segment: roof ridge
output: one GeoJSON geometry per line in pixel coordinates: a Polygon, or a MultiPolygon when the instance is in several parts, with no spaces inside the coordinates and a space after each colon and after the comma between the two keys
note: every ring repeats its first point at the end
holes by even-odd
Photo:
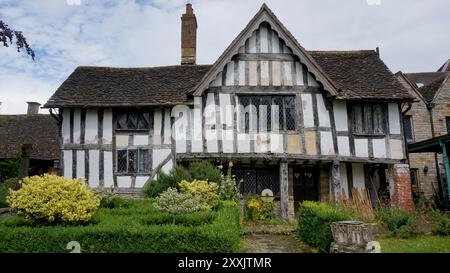
{"type": "Polygon", "coordinates": [[[377,51],[368,49],[366,50],[308,50],[309,53],[314,54],[326,53],[329,54],[354,54],[358,53],[363,54],[376,54],[376,52],[377,51]]]}

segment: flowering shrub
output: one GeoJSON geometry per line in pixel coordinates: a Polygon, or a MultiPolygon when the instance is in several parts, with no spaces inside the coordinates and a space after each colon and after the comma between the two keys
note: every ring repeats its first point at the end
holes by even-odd
{"type": "Polygon", "coordinates": [[[194,196],[189,193],[182,193],[178,192],[175,188],[168,188],[165,192],[161,193],[155,200],[154,207],[159,210],[170,213],[173,217],[173,223],[175,224],[176,215],[183,214],[191,213],[197,211],[201,209],[201,203],[198,197],[194,196]]]}
{"type": "Polygon", "coordinates": [[[90,220],[94,212],[100,204],[100,200],[93,190],[89,189],[81,179],[67,179],[60,176],[44,174],[43,176],[34,176],[24,178],[21,182],[21,188],[17,190],[10,190],[6,201],[10,204],[12,210],[25,217],[25,219],[31,222],[49,222],[47,223],[60,222],[70,223],[77,222],[86,222],[90,220]]]}
{"type": "Polygon", "coordinates": [[[188,193],[196,197],[200,200],[201,204],[201,208],[204,209],[209,210],[217,206],[219,202],[218,189],[218,185],[215,183],[208,183],[208,181],[202,180],[194,180],[191,182],[184,180],[179,183],[180,191],[184,193],[188,193]]]}
{"type": "Polygon", "coordinates": [[[230,161],[228,170],[226,175],[221,175],[221,181],[219,189],[219,196],[221,200],[228,200],[238,202],[240,198],[240,193],[238,184],[236,182],[235,177],[233,177],[231,173],[232,161],[231,163],[230,161]]]}
{"type": "Polygon", "coordinates": [[[248,200],[246,206],[247,210],[247,218],[250,220],[268,220],[274,217],[274,206],[273,202],[265,202],[259,197],[257,198],[253,198],[248,200]]]}

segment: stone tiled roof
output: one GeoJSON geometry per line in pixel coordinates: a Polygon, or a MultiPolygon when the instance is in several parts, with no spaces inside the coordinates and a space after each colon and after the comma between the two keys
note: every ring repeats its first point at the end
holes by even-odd
{"type": "Polygon", "coordinates": [[[427,102],[431,102],[442,85],[445,79],[446,80],[447,79],[450,73],[446,72],[448,73],[443,73],[433,81],[428,84],[421,87],[418,90],[422,95],[427,102]]]}
{"type": "Polygon", "coordinates": [[[33,159],[52,160],[59,158],[59,138],[57,122],[52,116],[48,115],[39,114],[37,115],[0,115],[0,159],[11,158],[15,156],[21,149],[22,144],[32,144],[32,149],[31,158],[33,159]]]}
{"type": "Polygon", "coordinates": [[[379,57],[375,50],[363,50],[359,51],[308,51],[312,56],[339,89],[338,99],[353,99],[357,100],[362,99],[400,100],[411,100],[413,98],[379,57]]]}
{"type": "Polygon", "coordinates": [[[432,83],[441,78],[446,76],[446,72],[421,72],[419,73],[404,73],[404,74],[408,79],[411,82],[415,84],[419,88],[423,86],[428,85],[432,83]]]}
{"type": "MultiPolygon", "coordinates": [[[[78,67],[58,89],[45,105],[45,107],[104,107],[127,106],[164,106],[190,103],[189,93],[208,71],[212,67],[208,65],[178,65],[174,66],[143,68],[78,67]]],[[[338,99],[353,99],[408,100],[413,99],[374,51],[368,50],[366,51],[308,51],[339,90],[338,99]]]]}
{"type": "Polygon", "coordinates": [[[121,68],[99,67],[78,67],[58,89],[45,105],[44,107],[76,107],[93,106],[97,107],[108,106],[157,106],[183,104],[187,103],[188,99],[186,94],[201,78],[209,69],[212,66],[206,65],[179,65],[175,66],[156,67],[146,68],[121,68]]]}

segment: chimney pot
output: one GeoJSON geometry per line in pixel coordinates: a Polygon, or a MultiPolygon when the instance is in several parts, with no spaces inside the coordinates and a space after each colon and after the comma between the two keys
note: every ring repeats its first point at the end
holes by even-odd
{"type": "Polygon", "coordinates": [[[27,102],[28,106],[27,111],[27,115],[34,115],[38,114],[39,110],[39,108],[41,104],[37,102],[27,102]]]}
{"type": "Polygon", "coordinates": [[[186,4],[186,13],[182,15],[181,20],[181,65],[196,65],[196,40],[197,24],[196,17],[194,13],[192,8],[192,4],[186,4]]]}

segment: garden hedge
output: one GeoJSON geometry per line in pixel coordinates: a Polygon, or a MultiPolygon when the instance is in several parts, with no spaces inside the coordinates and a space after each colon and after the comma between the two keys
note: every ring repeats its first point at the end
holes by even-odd
{"type": "Polygon", "coordinates": [[[209,223],[210,219],[203,214],[193,214],[192,218],[204,218],[208,220],[200,226],[195,219],[187,220],[198,225],[166,225],[150,224],[149,222],[155,221],[155,216],[148,217],[150,215],[160,213],[153,208],[150,201],[133,201],[129,208],[107,209],[99,209],[90,225],[82,226],[44,226],[32,227],[22,224],[19,218],[0,221],[0,252],[70,252],[66,248],[67,242],[76,241],[80,243],[82,252],[136,253],[140,252],[151,253],[159,253],[182,252],[186,253],[203,252],[234,252],[239,250],[240,242],[239,212],[237,206],[230,203],[222,203],[215,214],[215,219],[209,223]]]}
{"type": "Polygon", "coordinates": [[[332,207],[324,203],[308,201],[304,201],[300,206],[299,211],[299,222],[298,233],[302,241],[321,252],[328,252],[333,239],[331,229],[331,223],[336,221],[351,220],[351,216],[338,211],[332,207]]]}

